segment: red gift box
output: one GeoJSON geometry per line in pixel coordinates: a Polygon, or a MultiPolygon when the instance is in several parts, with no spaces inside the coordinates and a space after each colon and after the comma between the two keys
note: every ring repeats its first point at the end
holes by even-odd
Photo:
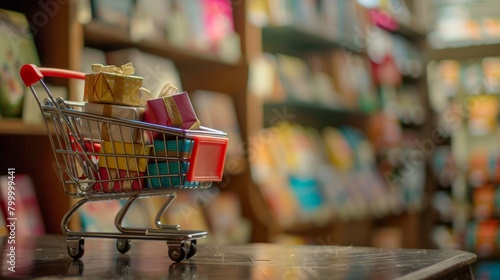
{"type": "MultiPolygon", "coordinates": [[[[95,142],[88,140],[84,140],[84,144],[85,152],[90,153],[98,153],[100,152],[101,144],[97,142],[95,142]]],[[[77,144],[75,139],[71,136],[70,137],[71,145],[71,149],[74,151],[78,152],[82,152],[81,145],[77,144]]],[[[98,155],[87,154],[87,156],[95,166],[97,166],[98,160],[98,155]]],[[[82,170],[82,175],[78,178],[82,179],[86,179],[88,176],[85,175],[82,170]]],[[[83,157],[83,153],[81,157],[82,161],[86,161],[85,157],[83,157]]],[[[82,168],[83,170],[83,167],[79,167],[82,168]]]]}
{"type": "MultiPolygon", "coordinates": [[[[85,152],[90,153],[99,153],[100,149],[100,143],[96,142],[92,142],[88,140],[85,140],[83,144],[84,144],[85,148],[85,152]]],[[[79,152],[82,152],[81,146],[77,144],[73,138],[71,140],[72,150],[79,152]]],[[[88,154],[88,158],[91,159],[92,162],[97,163],[98,159],[98,155],[94,155],[88,154]]]]}
{"type": "MultiPolygon", "coordinates": [[[[200,123],[193,108],[187,92],[183,92],[167,96],[148,100],[146,104],[144,115],[144,121],[150,123],[173,127],[176,127],[184,129],[199,129],[200,123]]],[[[158,135],[153,134],[153,138],[158,135]]]]}
{"type": "Polygon", "coordinates": [[[98,192],[119,192],[136,191],[140,190],[145,187],[145,183],[144,178],[138,179],[132,179],[135,177],[144,176],[144,173],[132,172],[127,172],[126,170],[112,169],[105,168],[101,167],[99,170],[99,176],[100,180],[107,180],[120,178],[124,179],[122,180],[96,183],[94,186],[94,190],[98,192]]]}

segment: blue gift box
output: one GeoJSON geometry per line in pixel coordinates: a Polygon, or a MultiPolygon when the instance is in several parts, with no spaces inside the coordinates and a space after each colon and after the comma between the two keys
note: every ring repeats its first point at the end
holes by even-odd
{"type": "Polygon", "coordinates": [[[181,158],[189,158],[191,154],[194,140],[190,139],[181,139],[179,140],[170,140],[166,141],[160,140],[154,140],[154,152],[156,156],[165,156],[181,158]]]}
{"type": "Polygon", "coordinates": [[[199,182],[190,182],[186,180],[185,175],[188,171],[189,167],[189,162],[171,161],[166,162],[148,163],[147,174],[151,176],[166,175],[172,175],[170,176],[165,176],[157,178],[148,178],[147,181],[148,187],[153,188],[162,188],[179,186],[186,187],[195,187],[199,185],[199,182]]]}

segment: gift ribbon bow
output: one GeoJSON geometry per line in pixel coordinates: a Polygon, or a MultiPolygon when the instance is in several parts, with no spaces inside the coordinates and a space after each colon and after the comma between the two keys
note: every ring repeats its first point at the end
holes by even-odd
{"type": "Polygon", "coordinates": [[[163,98],[174,94],[177,93],[178,89],[178,88],[170,84],[165,84],[160,93],[159,98],[163,98]]]}
{"type": "MultiPolygon", "coordinates": [[[[131,61],[121,66],[109,65],[96,64],[92,64],[92,70],[94,74],[103,73],[111,74],[115,74],[129,76],[135,74],[135,69],[131,61]]],[[[138,105],[144,106],[147,100],[152,99],[151,91],[143,87],[141,87],[137,93],[137,96],[130,96],[131,100],[138,105]]]]}
{"type": "Polygon", "coordinates": [[[95,73],[108,73],[124,75],[132,75],[135,73],[135,69],[131,62],[130,62],[121,66],[109,65],[96,64],[92,64],[92,71],[95,73]]]}
{"type": "MultiPolygon", "coordinates": [[[[170,84],[166,84],[160,92],[159,98],[163,100],[168,116],[172,123],[172,126],[177,127],[182,127],[184,121],[182,115],[173,98],[168,98],[176,93],[177,93],[178,89],[174,86],[170,84]]],[[[200,121],[196,119],[196,122],[188,129],[197,129],[200,125],[200,121]]]]}

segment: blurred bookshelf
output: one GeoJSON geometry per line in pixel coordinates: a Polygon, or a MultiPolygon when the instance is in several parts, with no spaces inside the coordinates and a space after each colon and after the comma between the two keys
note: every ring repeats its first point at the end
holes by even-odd
{"type": "Polygon", "coordinates": [[[329,36],[317,30],[310,29],[296,25],[289,25],[285,26],[267,26],[262,29],[263,51],[274,53],[295,54],[307,51],[314,51],[327,50],[337,48],[350,52],[358,53],[362,51],[362,48],[353,43],[349,43],[329,36]]]}
{"type": "Polygon", "coordinates": [[[215,64],[230,65],[242,65],[241,57],[235,61],[227,60],[212,53],[196,50],[188,49],[184,47],[174,45],[167,40],[161,37],[155,38],[145,38],[138,41],[131,40],[128,30],[122,27],[112,25],[95,20],[84,25],[84,37],[85,45],[91,47],[105,50],[109,50],[127,48],[137,48],[142,51],[163,57],[167,57],[178,63],[185,64],[205,64],[209,66],[215,64]]]}
{"type": "Polygon", "coordinates": [[[491,43],[487,42],[469,42],[461,44],[457,44],[456,46],[449,46],[442,48],[429,48],[426,55],[429,60],[456,59],[471,59],[492,56],[498,56],[500,47],[500,42],[496,41],[491,43]]]}
{"type": "MultiPolygon", "coordinates": [[[[342,168],[343,161],[334,163],[321,159],[329,153],[323,152],[323,145],[336,149],[338,154],[351,153],[362,159],[362,147],[355,144],[370,142],[376,151],[376,158],[383,159],[388,148],[380,145],[373,137],[378,129],[377,124],[391,123],[391,129],[401,130],[401,135],[411,134],[424,139],[428,131],[424,121],[428,111],[421,53],[424,48],[425,33],[419,28],[398,21],[393,16],[378,22],[371,16],[381,11],[358,6],[355,2],[322,1],[320,5],[332,5],[318,14],[309,2],[300,2],[281,6],[275,10],[251,6],[248,17],[258,31],[248,31],[248,34],[261,34],[255,41],[261,43],[248,49],[248,53],[262,53],[261,57],[256,59],[254,72],[250,59],[250,78],[257,72],[268,73],[271,81],[255,86],[250,82],[251,107],[258,108],[256,116],[249,126],[254,128],[248,138],[257,140],[249,145],[256,152],[250,156],[258,191],[251,191],[252,206],[264,228],[265,241],[289,235],[313,243],[327,239],[331,242],[371,245],[382,245],[370,238],[374,236],[396,240],[403,247],[430,247],[429,224],[425,222],[427,197],[427,183],[419,182],[416,193],[404,194],[412,188],[398,187],[382,199],[375,193],[385,193],[388,181],[377,179],[377,170],[369,185],[352,179],[368,176],[362,168],[372,169],[372,165],[346,170],[342,168]],[[298,199],[298,210],[280,211],[279,205],[290,203],[290,188],[298,198],[302,194],[310,199],[298,199]],[[380,73],[393,70],[393,61],[384,61],[384,55],[390,56],[399,67],[397,79],[386,79],[380,73]],[[310,193],[331,191],[336,188],[338,200],[323,194],[323,203],[318,203],[310,193]],[[333,174],[329,183],[314,175],[318,166],[333,174]],[[400,200],[396,192],[416,199],[393,204],[393,200],[400,200]],[[338,139],[325,137],[330,134],[345,138],[345,146],[335,143],[338,139]],[[273,180],[289,186],[283,188],[271,187],[273,180]],[[308,185],[294,185],[295,176],[306,180],[299,183],[308,185]],[[372,48],[379,44],[395,44],[388,48],[372,48]],[[268,174],[288,172],[279,179],[268,174]],[[344,227],[360,234],[349,236],[344,227]],[[383,114],[388,111],[395,117],[384,119],[383,114]],[[276,162],[281,158],[282,164],[272,165],[269,161],[276,162]],[[281,193],[282,198],[275,198],[274,191],[281,193]],[[305,146],[320,152],[307,152],[305,146]],[[389,18],[392,25],[384,25],[389,18]],[[349,191],[360,196],[348,195],[349,191]],[[395,53],[386,53],[389,48],[395,53]],[[367,189],[375,190],[370,195],[367,189]]],[[[406,150],[407,143],[401,143],[391,148],[406,150]]],[[[273,7],[274,1],[264,1],[273,7]]]]}
{"type": "Polygon", "coordinates": [[[417,20],[413,19],[413,23],[407,23],[399,21],[389,12],[385,11],[376,8],[370,10],[370,15],[375,25],[386,30],[405,37],[412,40],[419,39],[423,39],[426,37],[426,33],[421,25],[417,24],[417,20]]]}
{"type": "Polygon", "coordinates": [[[22,121],[22,119],[8,119],[4,118],[0,120],[0,134],[28,135],[47,135],[47,127],[43,124],[27,124],[22,121]]]}
{"type": "Polygon", "coordinates": [[[300,123],[301,125],[314,127],[320,129],[327,126],[338,126],[345,125],[355,127],[359,129],[365,129],[369,118],[369,113],[358,111],[338,108],[334,108],[320,104],[316,104],[297,101],[291,101],[287,100],[282,102],[266,102],[264,105],[264,127],[270,127],[280,121],[280,113],[282,113],[290,116],[289,120],[300,123]]]}
{"type": "Polygon", "coordinates": [[[467,250],[477,254],[478,260],[473,270],[477,278],[493,279],[498,277],[499,238],[498,193],[498,137],[498,93],[496,69],[500,66],[499,22],[498,12],[500,1],[436,1],[432,7],[436,14],[427,37],[430,46],[425,53],[427,64],[427,82],[435,118],[435,130],[442,131],[446,141],[437,145],[433,158],[432,170],[434,190],[432,240],[435,247],[467,250]],[[448,116],[458,104],[464,104],[464,111],[448,116]],[[486,117],[492,120],[485,125],[481,124],[486,117]],[[456,122],[456,126],[449,126],[450,122],[456,122]],[[484,168],[486,162],[490,164],[490,168],[484,168]]]}

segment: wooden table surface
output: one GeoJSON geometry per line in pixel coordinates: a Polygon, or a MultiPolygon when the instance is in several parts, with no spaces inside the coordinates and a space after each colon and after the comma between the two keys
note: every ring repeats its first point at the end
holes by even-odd
{"type": "Polygon", "coordinates": [[[444,279],[473,279],[470,266],[476,259],[476,255],[468,252],[452,250],[385,249],[361,247],[323,246],[290,246],[271,244],[254,244],[223,246],[200,244],[196,256],[180,263],[173,263],[167,255],[168,248],[164,241],[132,241],[132,249],[126,254],[120,254],[116,249],[115,239],[86,238],[85,243],[85,254],[80,260],[72,260],[67,253],[66,240],[64,236],[49,235],[36,238],[32,237],[28,238],[16,237],[15,252],[15,272],[11,272],[12,263],[8,264],[13,255],[7,239],[1,239],[0,244],[2,249],[1,278],[17,277],[28,278],[40,277],[44,278],[61,277],[103,279],[278,279],[425,279],[433,278],[444,279]]]}

